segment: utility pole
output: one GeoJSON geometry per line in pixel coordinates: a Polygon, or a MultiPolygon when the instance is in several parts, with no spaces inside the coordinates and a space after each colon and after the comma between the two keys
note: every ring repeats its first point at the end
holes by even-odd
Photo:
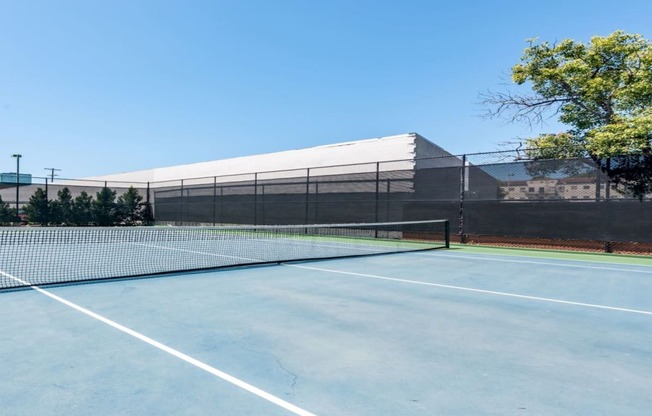
{"type": "Polygon", "coordinates": [[[60,176],[57,174],[55,174],[55,171],[61,171],[61,169],[53,168],[45,168],[43,169],[51,171],[50,175],[51,177],[51,182],[53,182],[55,176],[60,176]]]}

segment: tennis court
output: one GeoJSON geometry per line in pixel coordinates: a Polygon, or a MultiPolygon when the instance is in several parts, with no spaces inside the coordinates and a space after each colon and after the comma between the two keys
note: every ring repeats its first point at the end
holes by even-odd
{"type": "MultiPolygon", "coordinates": [[[[239,257],[235,251],[207,255],[216,233],[208,233],[209,243],[189,248],[186,230],[150,242],[147,252],[140,252],[144,240],[130,236],[128,245],[115,240],[86,244],[70,236],[56,243],[50,237],[27,240],[38,248],[27,256],[43,268],[32,276],[6,256],[17,259],[16,244],[6,245],[0,274],[7,289],[0,291],[0,408],[8,415],[86,415],[91,414],[164,415],[649,415],[652,401],[652,259],[598,255],[577,255],[535,251],[488,249],[456,246],[442,250],[420,250],[443,247],[439,230],[429,228],[424,235],[437,236],[437,241],[420,237],[415,229],[393,229],[346,236],[346,249],[334,248],[337,233],[318,232],[307,249],[302,245],[306,226],[296,236],[286,229],[275,235],[274,253],[261,259],[260,249],[247,244],[246,265],[209,271],[216,259],[239,257]],[[121,265],[105,259],[117,244],[120,257],[137,263],[147,254],[156,266],[129,270],[135,274],[165,273],[155,278],[113,279],[121,265]],[[192,254],[194,272],[171,272],[169,268],[186,258],[178,253],[192,254]],[[351,253],[351,245],[367,254],[394,253],[386,255],[340,258],[351,253]],[[292,261],[278,258],[289,251],[313,261],[292,261]],[[61,284],[56,281],[85,281],[90,276],[99,283],[61,284]],[[36,275],[55,275],[55,281],[37,280],[36,275]],[[53,254],[37,259],[37,252],[45,253],[54,246],[53,254]],[[69,280],[61,271],[69,263],[69,280]]],[[[233,247],[233,236],[253,233],[229,231],[228,247],[233,247]]],[[[254,240],[266,240],[265,234],[255,233],[254,240]]]]}

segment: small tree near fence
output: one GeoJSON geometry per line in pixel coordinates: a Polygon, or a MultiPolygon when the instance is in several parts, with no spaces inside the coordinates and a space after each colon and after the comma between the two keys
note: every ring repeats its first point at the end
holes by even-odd
{"type": "Polygon", "coordinates": [[[15,222],[18,220],[14,209],[11,208],[8,203],[4,202],[0,196],[0,223],[3,224],[15,222]]]}
{"type": "MultiPolygon", "coordinates": [[[[131,187],[123,194],[116,198],[117,192],[107,187],[102,188],[96,195],[95,199],[83,190],[74,200],[69,189],[65,186],[57,194],[57,199],[49,202],[43,189],[38,188],[24,207],[30,223],[42,225],[86,226],[93,225],[104,226],[127,225],[148,225],[153,222],[152,209],[148,202],[143,202],[143,198],[137,189],[131,187]]],[[[16,217],[7,204],[0,199],[0,223],[16,221],[16,217]],[[5,205],[8,213],[4,213],[3,209],[5,205]]]]}

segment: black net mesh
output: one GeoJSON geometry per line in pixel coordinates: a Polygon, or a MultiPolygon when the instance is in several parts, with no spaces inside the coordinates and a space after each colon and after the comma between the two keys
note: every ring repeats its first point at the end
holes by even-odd
{"type": "Polygon", "coordinates": [[[128,277],[246,265],[394,253],[441,248],[448,246],[448,224],[444,221],[422,221],[416,222],[282,226],[195,227],[149,227],[27,228],[0,228],[0,289],[5,288],[128,277]]]}

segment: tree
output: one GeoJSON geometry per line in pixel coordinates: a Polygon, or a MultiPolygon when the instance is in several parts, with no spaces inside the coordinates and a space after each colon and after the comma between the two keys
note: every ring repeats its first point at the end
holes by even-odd
{"type": "Polygon", "coordinates": [[[23,208],[28,217],[28,222],[43,225],[47,225],[49,221],[49,217],[50,209],[48,200],[45,192],[42,188],[38,188],[30,198],[28,203],[23,208]]]}
{"type": "Polygon", "coordinates": [[[66,186],[57,192],[58,199],[51,202],[50,213],[51,222],[59,224],[68,225],[73,224],[73,200],[70,191],[66,186]]]}
{"type": "Polygon", "coordinates": [[[154,220],[154,216],[152,207],[151,202],[147,201],[143,203],[141,203],[142,209],[142,220],[144,225],[152,225],[152,224],[154,220]]]}
{"type": "Polygon", "coordinates": [[[543,134],[527,140],[530,158],[538,159],[588,157],[617,184],[621,184],[634,195],[640,198],[652,191],[652,44],[640,35],[617,31],[606,37],[593,37],[588,45],[567,39],[555,44],[536,43],[536,39],[530,39],[519,63],[512,68],[512,80],[519,85],[528,84],[532,91],[531,95],[510,92],[484,95],[484,103],[489,106],[489,116],[506,116],[515,122],[540,123],[550,114],[558,116],[559,121],[569,126],[567,131],[554,134],[543,134]]]}
{"type": "Polygon", "coordinates": [[[19,221],[16,215],[15,210],[10,207],[9,204],[3,201],[0,195],[0,223],[7,223],[19,221]]]}
{"type": "Polygon", "coordinates": [[[79,226],[85,226],[90,224],[93,220],[93,199],[86,191],[82,191],[72,202],[72,224],[79,226]]]}
{"type": "Polygon", "coordinates": [[[115,225],[118,219],[117,215],[116,192],[107,187],[104,187],[96,194],[96,198],[93,202],[93,218],[95,223],[99,226],[108,226],[115,225]]]}
{"type": "Polygon", "coordinates": [[[143,198],[133,186],[130,186],[126,192],[117,199],[117,217],[120,223],[124,225],[135,225],[143,221],[143,209],[142,202],[143,198]]]}

